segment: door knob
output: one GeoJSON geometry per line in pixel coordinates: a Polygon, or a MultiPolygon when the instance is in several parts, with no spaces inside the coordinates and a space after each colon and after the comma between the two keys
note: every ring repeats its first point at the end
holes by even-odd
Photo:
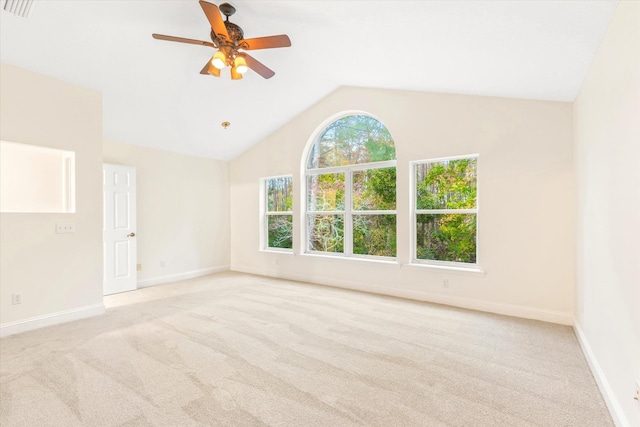
{"type": "Polygon", "coordinates": [[[135,235],[136,234],[132,232],[127,235],[129,237],[134,237],[135,235]]]}

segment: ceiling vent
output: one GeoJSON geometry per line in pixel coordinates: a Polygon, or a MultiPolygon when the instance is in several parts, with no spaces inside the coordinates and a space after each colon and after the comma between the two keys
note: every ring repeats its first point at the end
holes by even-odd
{"type": "Polygon", "coordinates": [[[33,5],[34,1],[32,0],[5,0],[4,6],[4,10],[24,18],[28,17],[33,5]]]}

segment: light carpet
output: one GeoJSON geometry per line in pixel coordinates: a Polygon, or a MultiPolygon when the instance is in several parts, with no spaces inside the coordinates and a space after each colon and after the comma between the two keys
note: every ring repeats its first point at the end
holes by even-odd
{"type": "Polygon", "coordinates": [[[105,315],[7,337],[0,340],[0,422],[2,426],[492,426],[609,426],[614,425],[570,327],[332,288],[229,272],[107,297],[105,315]]]}

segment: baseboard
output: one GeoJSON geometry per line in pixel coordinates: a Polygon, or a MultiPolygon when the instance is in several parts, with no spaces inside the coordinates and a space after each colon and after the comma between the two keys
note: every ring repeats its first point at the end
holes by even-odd
{"type": "Polygon", "coordinates": [[[155,278],[139,281],[137,283],[137,288],[143,288],[162,284],[204,276],[229,270],[229,265],[224,265],[197,270],[181,273],[157,277],[155,278]]]}
{"type": "Polygon", "coordinates": [[[599,363],[589,344],[580,324],[576,321],[573,327],[579,343],[603,397],[615,424],[618,427],[632,427],[628,421],[599,363]]]}
{"type": "Polygon", "coordinates": [[[103,303],[82,307],[30,318],[22,320],[0,324],[0,337],[3,337],[19,333],[41,328],[100,315],[105,313],[105,307],[103,303]]]}
{"type": "MultiPolygon", "coordinates": [[[[566,325],[573,325],[573,314],[555,311],[524,306],[497,303],[418,291],[370,285],[362,282],[341,280],[316,276],[312,277],[285,273],[273,277],[336,287],[345,288],[355,290],[403,298],[441,304],[487,312],[566,325]]],[[[230,269],[234,271],[259,275],[268,276],[258,269],[250,267],[233,265],[230,269]]]]}

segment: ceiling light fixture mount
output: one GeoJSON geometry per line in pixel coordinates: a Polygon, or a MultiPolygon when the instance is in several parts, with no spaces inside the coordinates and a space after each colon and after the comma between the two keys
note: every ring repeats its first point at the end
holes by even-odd
{"type": "Polygon", "coordinates": [[[225,121],[221,123],[221,125],[225,130],[232,124],[229,121],[225,121]]]}
{"type": "Polygon", "coordinates": [[[245,39],[243,29],[239,26],[229,21],[229,17],[236,13],[235,7],[228,3],[221,4],[219,8],[214,4],[201,0],[199,2],[210,24],[211,29],[210,34],[211,42],[157,34],[151,35],[156,39],[207,46],[217,49],[215,53],[199,73],[219,77],[222,69],[229,67],[233,81],[241,78],[245,72],[251,69],[266,79],[270,78],[276,73],[248,54],[239,50],[253,50],[286,47],[292,46],[288,36],[284,34],[250,39],[245,39]],[[224,21],[221,14],[225,16],[224,21]]]}

